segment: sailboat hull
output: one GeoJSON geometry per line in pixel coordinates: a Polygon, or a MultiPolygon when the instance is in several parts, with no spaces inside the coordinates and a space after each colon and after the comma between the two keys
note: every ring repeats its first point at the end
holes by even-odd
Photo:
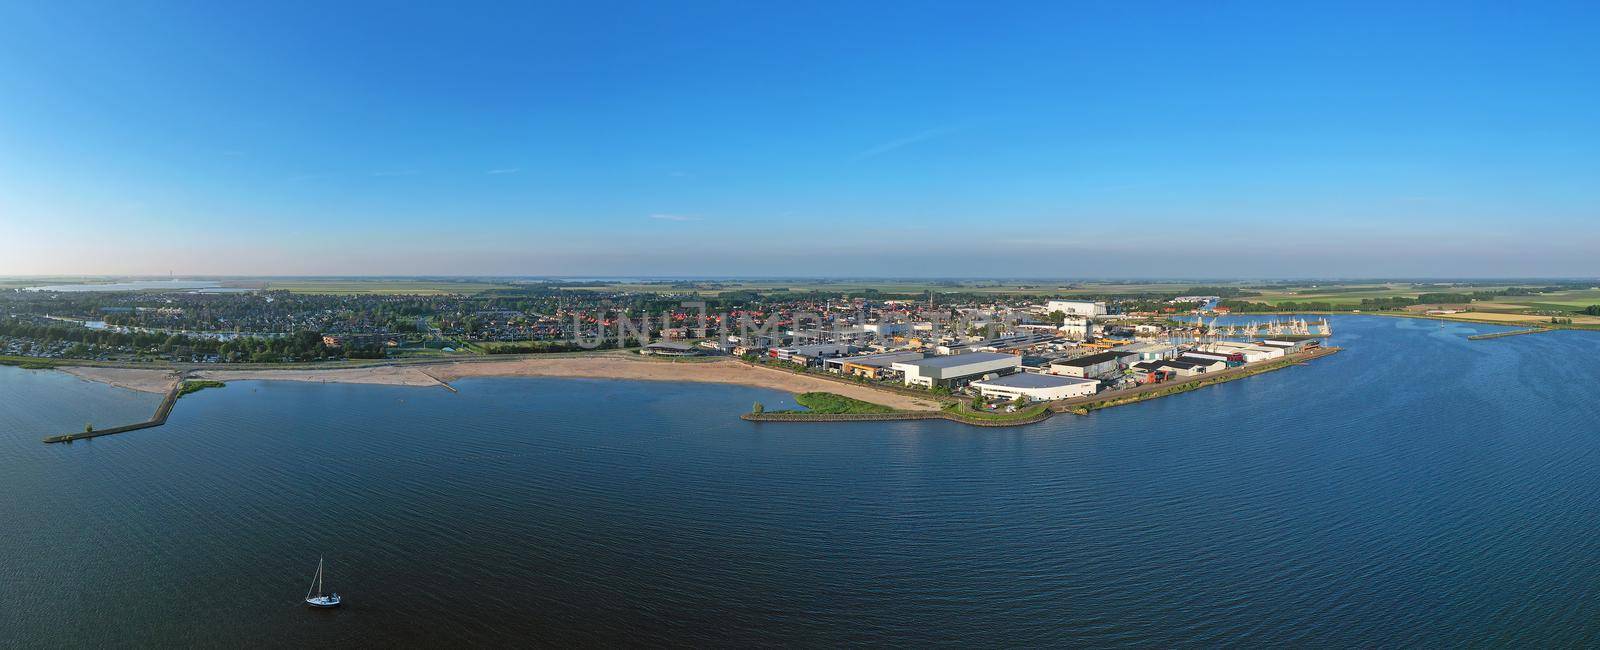
{"type": "Polygon", "coordinates": [[[309,598],[305,599],[306,604],[312,607],[319,608],[335,608],[340,606],[341,600],[335,596],[318,596],[320,597],[309,598]]]}

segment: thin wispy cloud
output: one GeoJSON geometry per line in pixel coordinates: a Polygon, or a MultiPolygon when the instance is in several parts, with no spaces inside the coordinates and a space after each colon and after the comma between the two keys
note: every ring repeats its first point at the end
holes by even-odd
{"type": "Polygon", "coordinates": [[[677,222],[685,222],[700,221],[701,217],[673,214],[656,213],[649,215],[649,219],[677,222]]]}
{"type": "Polygon", "coordinates": [[[954,126],[945,126],[927,130],[910,136],[883,143],[860,152],[854,156],[854,160],[859,161],[877,157],[911,145],[942,137],[957,132],[961,128],[954,126]]]}
{"type": "Polygon", "coordinates": [[[497,175],[512,174],[520,172],[520,168],[499,168],[497,169],[492,169],[487,171],[486,174],[493,175],[497,175]]]}

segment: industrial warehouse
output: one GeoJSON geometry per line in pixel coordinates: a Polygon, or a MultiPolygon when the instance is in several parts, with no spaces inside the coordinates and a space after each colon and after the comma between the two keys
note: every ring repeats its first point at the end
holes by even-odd
{"type": "MultiPolygon", "coordinates": [[[[702,349],[730,352],[753,362],[779,364],[796,371],[825,373],[862,383],[972,397],[975,407],[1011,411],[1026,403],[1069,400],[1192,378],[1274,360],[1316,347],[1331,332],[1326,320],[1316,324],[1301,320],[1225,325],[1200,320],[1217,301],[1216,296],[1189,296],[1178,304],[1196,316],[1188,322],[1154,313],[1122,313],[1102,301],[1062,299],[1017,306],[1000,301],[988,306],[942,310],[930,304],[921,309],[909,301],[874,302],[861,299],[835,305],[818,305],[821,318],[811,325],[701,343],[702,349]],[[918,317],[944,314],[945,320],[918,317]]],[[[668,356],[693,353],[685,345],[651,344],[641,353],[668,356]]]]}

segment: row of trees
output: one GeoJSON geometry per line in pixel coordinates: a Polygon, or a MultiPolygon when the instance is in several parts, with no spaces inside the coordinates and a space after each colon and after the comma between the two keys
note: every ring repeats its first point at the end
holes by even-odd
{"type": "Polygon", "coordinates": [[[86,358],[94,355],[94,348],[126,349],[141,353],[152,352],[182,356],[214,354],[226,362],[273,362],[318,360],[340,356],[340,351],[323,345],[321,332],[304,331],[281,337],[246,337],[223,341],[212,338],[150,332],[130,332],[12,320],[0,321],[0,336],[25,339],[47,345],[64,342],[73,344],[64,351],[65,357],[86,358]]]}
{"type": "Polygon", "coordinates": [[[182,346],[213,352],[219,344],[215,340],[149,332],[124,332],[107,329],[96,329],[73,325],[10,320],[0,321],[0,335],[31,340],[47,344],[66,342],[98,346],[143,349],[171,349],[182,346]]]}
{"type": "Polygon", "coordinates": [[[1350,309],[1344,305],[1336,305],[1326,302],[1284,302],[1275,304],[1234,300],[1226,300],[1219,303],[1219,307],[1225,308],[1233,313],[1255,313],[1289,311],[1337,311],[1350,309]]]}
{"type": "Polygon", "coordinates": [[[483,350],[488,354],[515,354],[573,352],[601,349],[616,349],[628,347],[640,347],[646,343],[631,337],[625,340],[607,338],[597,346],[586,347],[570,340],[532,341],[508,343],[499,343],[483,346],[483,350]]]}

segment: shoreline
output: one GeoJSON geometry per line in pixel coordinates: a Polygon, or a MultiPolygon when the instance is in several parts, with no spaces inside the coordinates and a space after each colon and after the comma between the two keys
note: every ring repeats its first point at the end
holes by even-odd
{"type": "Polygon", "coordinates": [[[56,435],[45,438],[45,443],[64,442],[163,425],[186,380],[218,381],[288,381],[438,387],[458,392],[449,382],[473,377],[562,377],[734,384],[796,393],[826,392],[888,407],[891,413],[810,414],[802,412],[749,413],[741,416],[746,421],[794,422],[944,419],[976,426],[1002,427],[1032,424],[1064,411],[1084,415],[1094,410],[1159,398],[1297,365],[1340,351],[1339,347],[1324,347],[1268,362],[1174,382],[1042,404],[1036,413],[1012,417],[985,417],[949,410],[947,400],[911,395],[846,381],[764,367],[725,358],[689,361],[637,359],[617,355],[553,358],[527,358],[469,362],[451,361],[417,364],[307,370],[285,369],[184,371],[153,369],[63,366],[56,368],[81,379],[144,392],[163,392],[167,395],[151,420],[106,430],[56,435]]]}
{"type": "MultiPolygon", "coordinates": [[[[784,391],[793,394],[808,392],[831,392],[905,411],[937,411],[943,404],[933,397],[916,397],[870,387],[752,366],[730,359],[675,362],[628,358],[616,354],[562,357],[468,360],[443,360],[434,362],[319,369],[201,369],[188,372],[190,378],[220,381],[286,381],[386,385],[451,388],[449,384],[459,379],[483,377],[562,377],[731,384],[784,391]]],[[[176,384],[180,374],[177,370],[63,365],[55,368],[83,379],[143,392],[164,393],[176,384]]]]}
{"type": "Polygon", "coordinates": [[[99,383],[139,392],[165,394],[178,384],[181,378],[181,373],[174,370],[106,367],[98,366],[59,366],[53,368],[83,380],[99,383]]]}

